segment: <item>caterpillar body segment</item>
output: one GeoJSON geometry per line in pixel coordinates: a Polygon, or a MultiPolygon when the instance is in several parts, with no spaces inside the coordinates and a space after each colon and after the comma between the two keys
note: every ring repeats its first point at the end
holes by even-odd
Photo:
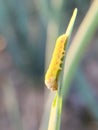
{"type": "Polygon", "coordinates": [[[66,53],[65,48],[67,42],[67,38],[66,34],[62,34],[64,35],[59,36],[56,42],[56,44],[52,57],[50,64],[45,76],[45,83],[47,87],[51,90],[53,90],[53,91],[58,89],[58,83],[57,83],[59,71],[63,70],[62,69],[61,65],[63,62],[63,58],[65,55],[65,51],[66,53]]]}

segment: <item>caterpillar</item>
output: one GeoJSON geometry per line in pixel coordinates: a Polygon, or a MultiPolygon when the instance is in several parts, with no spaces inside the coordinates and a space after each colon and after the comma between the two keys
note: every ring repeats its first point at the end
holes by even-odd
{"type": "Polygon", "coordinates": [[[59,72],[61,71],[62,67],[61,66],[63,62],[63,58],[65,55],[65,48],[67,41],[67,35],[65,34],[62,35],[57,38],[57,39],[54,51],[52,57],[50,64],[45,76],[45,83],[47,87],[51,90],[53,90],[53,91],[58,89],[58,82],[57,84],[59,72]]]}

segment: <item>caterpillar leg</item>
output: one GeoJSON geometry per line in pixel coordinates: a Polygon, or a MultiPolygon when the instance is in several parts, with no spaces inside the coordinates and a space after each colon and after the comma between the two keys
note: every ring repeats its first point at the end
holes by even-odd
{"type": "Polygon", "coordinates": [[[65,55],[66,53],[65,49],[64,51],[63,49],[62,55],[65,55]]]}
{"type": "Polygon", "coordinates": [[[62,70],[62,67],[59,66],[59,70],[62,70]]]}

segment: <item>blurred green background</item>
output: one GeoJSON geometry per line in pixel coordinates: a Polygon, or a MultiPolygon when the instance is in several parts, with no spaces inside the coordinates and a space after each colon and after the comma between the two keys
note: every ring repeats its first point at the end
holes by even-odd
{"type": "MultiPolygon", "coordinates": [[[[0,130],[38,130],[40,125],[43,109],[45,104],[44,99],[44,74],[46,69],[47,69],[57,36],[65,32],[70,18],[74,9],[74,8],[78,8],[78,14],[75,25],[71,40],[74,36],[77,30],[88,10],[93,0],[39,0],[0,0],[0,107],[0,130]]],[[[91,130],[96,129],[96,122],[95,122],[98,118],[98,112],[96,112],[97,105],[96,104],[98,96],[98,49],[98,30],[96,33],[88,47],[82,59],[72,82],[71,89],[69,93],[67,103],[65,103],[67,110],[63,111],[62,120],[62,130],[66,127],[66,130],[78,130],[81,126],[81,130],[87,129],[91,130]],[[95,109],[92,108],[93,100],[95,109]]]]}
{"type": "MultiPolygon", "coordinates": [[[[0,0],[0,31],[1,37],[2,37],[6,40],[7,50],[10,54],[16,66],[20,68],[23,71],[35,77],[36,76],[40,77],[44,74],[45,52],[47,28],[49,22],[54,21],[56,25],[57,23],[58,29],[58,33],[61,34],[64,32],[68,24],[70,18],[72,14],[73,8],[77,7],[79,11],[78,18],[76,22],[79,24],[83,18],[90,4],[90,0],[74,0],[62,1],[64,0],[59,1],[51,0],[44,0],[40,1],[28,0],[30,1],[22,0],[19,1],[15,0],[7,0],[9,1],[4,0],[0,0]]],[[[52,32],[54,30],[51,30],[51,34],[52,32]]]]}

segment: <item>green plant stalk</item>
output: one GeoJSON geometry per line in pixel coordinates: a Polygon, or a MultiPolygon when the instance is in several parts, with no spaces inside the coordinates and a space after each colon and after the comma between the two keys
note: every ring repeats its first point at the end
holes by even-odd
{"type": "MultiPolygon", "coordinates": [[[[48,130],[59,130],[60,128],[61,113],[62,109],[62,96],[61,91],[62,81],[62,77],[63,73],[60,73],[59,79],[58,82],[58,88],[59,88],[57,92],[55,97],[54,98],[51,108],[50,116],[49,121],[49,123],[48,130]]],[[[68,40],[70,36],[72,31],[73,27],[76,17],[77,13],[77,9],[75,9],[72,16],[67,29],[65,33],[68,38],[68,40]]],[[[68,41],[67,39],[67,45],[68,43],[69,39],[68,41]]],[[[64,67],[63,65],[62,68],[64,67]]]]}
{"type": "MultiPolygon", "coordinates": [[[[64,63],[62,66],[62,70],[59,77],[58,82],[58,89],[59,87],[58,91],[57,95],[58,94],[59,101],[58,99],[58,103],[57,106],[58,104],[57,109],[58,107],[57,112],[58,112],[57,115],[58,113],[58,118],[56,120],[56,130],[59,130],[60,128],[61,119],[62,107],[63,98],[62,95],[62,79],[63,75],[64,71],[63,73],[64,67],[64,63]],[[60,107],[60,111],[59,109],[60,107]]],[[[69,44],[69,40],[71,36],[73,28],[77,14],[77,9],[76,7],[71,18],[69,24],[65,33],[68,37],[67,43],[65,49],[67,54],[67,52],[69,44]]],[[[65,62],[66,57],[65,55],[64,62],[65,62]]]]}
{"type": "Polygon", "coordinates": [[[66,97],[68,92],[70,83],[76,69],[79,62],[81,58],[81,57],[86,49],[86,47],[93,36],[98,26],[98,1],[96,0],[94,0],[89,10],[80,27],[71,45],[67,54],[64,71],[63,81],[62,88],[62,94],[64,97],[62,98],[66,97]]]}
{"type": "Polygon", "coordinates": [[[45,101],[46,103],[45,102],[44,113],[43,113],[42,119],[41,119],[41,125],[40,125],[39,130],[47,130],[47,127],[49,123],[49,114],[50,114],[51,104],[53,102],[53,100],[56,94],[54,92],[52,93],[50,92],[48,93],[48,90],[45,96],[45,101]],[[48,96],[47,95],[48,95],[48,96]],[[48,98],[47,98],[48,97],[48,98]]]}
{"type": "Polygon", "coordinates": [[[59,96],[57,92],[56,95],[53,101],[51,108],[50,116],[49,123],[48,130],[59,130],[60,126],[60,122],[59,124],[60,121],[60,118],[59,118],[61,114],[62,104],[62,97],[59,96]]]}

